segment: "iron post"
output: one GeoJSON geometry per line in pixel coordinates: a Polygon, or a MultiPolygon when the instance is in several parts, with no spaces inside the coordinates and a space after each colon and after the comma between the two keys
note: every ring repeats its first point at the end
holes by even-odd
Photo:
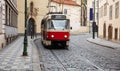
{"type": "Polygon", "coordinates": [[[27,27],[26,29],[27,23],[27,0],[25,0],[25,27],[24,40],[24,45],[23,52],[23,56],[27,56],[28,55],[27,50],[28,43],[26,42],[28,42],[27,37],[27,27]]]}
{"type": "Polygon", "coordinates": [[[94,1],[94,13],[92,26],[93,30],[93,39],[95,39],[95,30],[96,26],[95,17],[95,0],[94,1]]]}

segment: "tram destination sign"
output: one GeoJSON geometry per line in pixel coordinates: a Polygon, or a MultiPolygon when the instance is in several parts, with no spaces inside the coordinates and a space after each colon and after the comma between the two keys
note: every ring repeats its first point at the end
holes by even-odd
{"type": "Polygon", "coordinates": [[[66,19],[66,16],[64,15],[52,15],[51,18],[54,19],[66,19]]]}

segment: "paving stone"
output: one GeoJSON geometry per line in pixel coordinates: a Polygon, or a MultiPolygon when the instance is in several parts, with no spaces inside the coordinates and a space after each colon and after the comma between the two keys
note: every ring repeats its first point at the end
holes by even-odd
{"type": "MultiPolygon", "coordinates": [[[[10,44],[4,49],[0,51],[0,69],[1,69],[0,71],[2,71],[2,70],[5,71],[28,71],[26,70],[31,71],[33,71],[32,67],[34,66],[32,64],[33,60],[32,59],[34,52],[31,51],[33,51],[32,48],[33,50],[33,45],[31,45],[31,42],[34,40],[31,40],[28,36],[28,45],[29,43],[28,48],[29,46],[28,52],[28,56],[24,57],[22,56],[23,48],[20,47],[23,47],[23,42],[24,38],[23,37],[19,37],[17,40],[10,44]]],[[[35,56],[40,56],[38,54],[35,56]]],[[[35,48],[34,50],[36,50],[35,48]]],[[[38,71],[40,71],[39,69],[38,71]]]]}

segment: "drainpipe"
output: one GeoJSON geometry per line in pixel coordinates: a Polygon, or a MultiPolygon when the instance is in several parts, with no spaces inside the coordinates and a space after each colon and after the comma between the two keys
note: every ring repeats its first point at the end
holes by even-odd
{"type": "MultiPolygon", "coordinates": [[[[98,29],[99,30],[99,0],[98,1],[98,5],[97,9],[98,13],[98,20],[97,21],[98,29]]],[[[99,32],[98,30],[97,32],[97,37],[99,37],[99,32]]]]}
{"type": "Polygon", "coordinates": [[[81,1],[81,27],[82,25],[82,0],[81,1]]]}

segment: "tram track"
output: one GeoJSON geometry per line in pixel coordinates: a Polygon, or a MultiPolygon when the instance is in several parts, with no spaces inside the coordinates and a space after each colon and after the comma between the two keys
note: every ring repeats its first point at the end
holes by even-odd
{"type": "MultiPolygon", "coordinates": [[[[94,62],[92,62],[90,60],[84,57],[83,58],[86,62],[90,63],[92,65],[97,69],[101,71],[104,71],[102,68],[94,64],[94,62]]],[[[77,45],[74,42],[70,42],[72,45],[77,46],[74,48],[81,47],[77,45]]],[[[89,51],[92,52],[92,51],[88,50],[89,51]]],[[[82,46],[81,48],[83,48],[82,46]]],[[[87,49],[86,50],[87,50],[87,49]]]]}
{"type": "MultiPolygon", "coordinates": [[[[69,71],[65,68],[64,64],[62,63],[57,55],[54,52],[52,49],[46,49],[46,48],[44,48],[43,46],[40,47],[38,44],[35,45],[38,47],[39,53],[41,55],[39,57],[40,57],[40,68],[41,68],[41,71],[47,71],[47,67],[46,67],[46,57],[44,55],[49,54],[51,57],[55,58],[53,60],[55,60],[57,62],[58,65],[61,66],[60,69],[62,69],[62,71],[69,71]],[[43,52],[44,51],[44,52],[43,52]]],[[[42,45],[42,44],[39,44],[42,45]]],[[[61,71],[61,70],[60,71],[61,71]]]]}
{"type": "Polygon", "coordinates": [[[59,65],[60,63],[64,71],[67,71],[66,67],[64,65],[57,56],[54,52],[53,50],[50,50],[54,57],[57,61],[58,61],[59,65]]]}
{"type": "MultiPolygon", "coordinates": [[[[42,56],[42,58],[40,60],[42,59],[42,61],[39,61],[43,63],[39,63],[43,65],[40,65],[42,71],[52,71],[52,68],[55,67],[55,71],[57,69],[57,71],[61,71],[62,70],[62,71],[69,71],[69,68],[74,68],[74,66],[71,67],[71,65],[70,65],[70,67],[69,66],[66,67],[64,64],[64,62],[62,62],[60,58],[62,57],[57,54],[56,51],[54,51],[54,49],[46,49],[46,48],[44,48],[43,46],[41,46],[42,44],[37,45],[39,49],[41,55],[40,56],[42,56]],[[49,64],[48,64],[50,62],[51,64],[50,64],[51,66],[49,67],[49,64]],[[56,63],[58,66],[56,66],[56,63]],[[48,57],[47,59],[46,57],[48,57]],[[52,65],[54,66],[52,67],[52,65]],[[55,62],[55,65],[54,62],[55,62]],[[47,70],[50,69],[50,70],[47,70]],[[53,61],[51,62],[51,61],[53,61]],[[48,66],[48,67],[47,67],[48,66]],[[67,68],[68,68],[68,69],[67,68]],[[60,69],[60,70],[59,69],[60,69]]],[[[88,59],[85,58],[85,59],[83,58],[82,61],[88,62],[90,64],[93,66],[94,69],[96,69],[96,70],[104,71],[104,70],[101,70],[101,68],[98,67],[89,61],[88,59]]],[[[73,49],[71,49],[72,48],[72,46],[69,47],[69,51],[73,50],[73,49]]],[[[77,47],[77,45],[73,43],[70,44],[74,45],[74,47],[77,47]]],[[[72,55],[73,57],[76,57],[72,55]]],[[[79,69],[78,67],[77,69],[79,69]]],[[[66,59],[66,58],[65,59],[66,59]]],[[[81,60],[81,59],[80,59],[81,60]]],[[[69,60],[68,60],[69,61],[69,60]]],[[[71,64],[71,63],[70,63],[71,64]]],[[[69,65],[69,64],[68,65],[69,65]]]]}
{"type": "MultiPolygon", "coordinates": [[[[40,69],[44,69],[41,71],[106,71],[110,70],[110,71],[114,70],[117,71],[114,69],[108,69],[111,68],[115,67],[118,65],[113,65],[112,66],[112,61],[115,63],[117,61],[114,61],[96,52],[95,50],[94,52],[92,48],[92,50],[88,48],[86,48],[90,46],[88,45],[87,47],[83,45],[79,44],[81,42],[77,42],[77,39],[76,41],[72,40],[70,43],[69,49],[68,51],[64,50],[54,49],[47,49],[43,47],[39,39],[36,43],[36,44],[39,49],[41,56],[40,54],[40,58],[42,58],[40,62],[41,66],[39,67],[43,67],[40,69]],[[111,64],[111,65],[107,66],[109,64],[111,64]]],[[[87,45],[86,42],[85,45],[87,45]]]]}

